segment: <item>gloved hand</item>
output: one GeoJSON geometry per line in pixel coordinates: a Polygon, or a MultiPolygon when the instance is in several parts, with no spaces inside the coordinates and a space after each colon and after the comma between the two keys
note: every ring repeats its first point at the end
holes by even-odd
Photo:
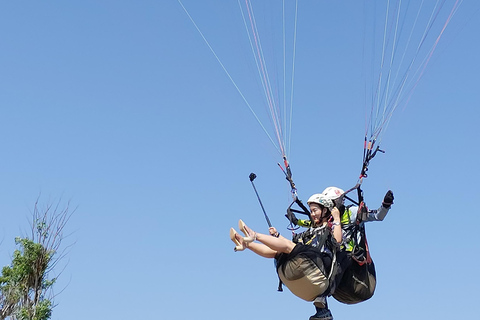
{"type": "Polygon", "coordinates": [[[344,198],[343,196],[338,198],[334,200],[333,199],[334,205],[335,208],[336,206],[339,210],[341,207],[342,206],[344,206],[344,198]]]}
{"type": "Polygon", "coordinates": [[[382,204],[385,208],[389,209],[394,202],[394,196],[392,191],[390,190],[388,190],[386,194],[382,203],[382,204]]]}

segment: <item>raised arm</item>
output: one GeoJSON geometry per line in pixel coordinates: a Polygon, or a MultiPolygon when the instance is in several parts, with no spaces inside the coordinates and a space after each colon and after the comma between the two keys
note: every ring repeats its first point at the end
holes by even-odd
{"type": "Polygon", "coordinates": [[[338,244],[342,242],[342,232],[341,223],[340,212],[338,208],[336,207],[334,207],[331,212],[333,219],[332,227],[333,235],[338,244]]]}
{"type": "Polygon", "coordinates": [[[394,199],[393,192],[390,190],[388,190],[385,196],[381,206],[377,209],[377,211],[371,214],[369,212],[369,221],[383,221],[385,217],[390,209],[394,199]]]}

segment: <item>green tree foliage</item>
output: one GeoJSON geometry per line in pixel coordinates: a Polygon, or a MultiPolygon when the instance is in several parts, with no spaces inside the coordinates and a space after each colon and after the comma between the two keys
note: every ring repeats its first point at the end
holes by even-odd
{"type": "Polygon", "coordinates": [[[52,286],[56,283],[56,278],[49,278],[49,273],[65,255],[65,251],[60,251],[60,244],[64,238],[63,231],[66,223],[71,215],[67,207],[61,211],[58,206],[49,206],[43,210],[39,210],[37,201],[34,211],[30,237],[17,237],[15,241],[17,248],[13,254],[11,265],[3,267],[0,278],[0,320],[6,319],[17,320],[46,320],[51,317],[53,306],[52,286]]]}

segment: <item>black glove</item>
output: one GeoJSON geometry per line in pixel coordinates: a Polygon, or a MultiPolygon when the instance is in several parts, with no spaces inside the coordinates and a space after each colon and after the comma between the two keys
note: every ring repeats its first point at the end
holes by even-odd
{"type": "Polygon", "coordinates": [[[334,207],[337,207],[339,210],[341,206],[344,205],[344,198],[342,197],[340,197],[338,198],[334,200],[333,199],[334,207]]]}
{"type": "Polygon", "coordinates": [[[287,214],[285,215],[289,220],[292,224],[297,225],[298,220],[294,214],[291,210],[287,210],[287,214]]]}
{"type": "Polygon", "coordinates": [[[392,191],[390,190],[388,190],[385,196],[382,204],[385,208],[389,209],[394,202],[394,196],[392,191]]]}
{"type": "Polygon", "coordinates": [[[334,207],[335,207],[339,210],[340,214],[341,217],[344,214],[346,206],[345,208],[345,205],[343,204],[343,200],[337,199],[338,200],[334,200],[334,207]]]}

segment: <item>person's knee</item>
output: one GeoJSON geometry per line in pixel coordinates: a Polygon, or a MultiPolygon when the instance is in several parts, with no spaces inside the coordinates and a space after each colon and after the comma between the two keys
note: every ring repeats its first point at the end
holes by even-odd
{"type": "Polygon", "coordinates": [[[290,254],[293,250],[295,248],[296,244],[290,241],[289,240],[286,244],[286,248],[285,253],[290,254]]]}

